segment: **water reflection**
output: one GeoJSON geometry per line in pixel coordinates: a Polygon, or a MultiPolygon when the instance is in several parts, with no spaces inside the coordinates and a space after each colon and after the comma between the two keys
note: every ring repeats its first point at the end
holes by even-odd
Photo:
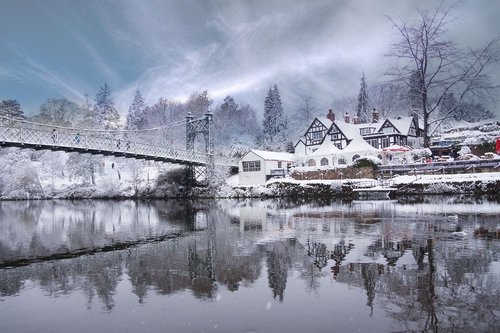
{"type": "MultiPolygon", "coordinates": [[[[325,318],[331,310],[340,311],[341,305],[323,297],[335,289],[335,298],[367,310],[366,327],[381,331],[433,331],[444,330],[469,331],[495,331],[498,327],[500,279],[498,224],[500,205],[488,202],[469,202],[444,205],[438,201],[401,204],[397,202],[311,203],[298,205],[282,201],[163,201],[143,203],[137,202],[90,201],[0,202],[0,260],[6,268],[0,269],[0,307],[7,308],[34,287],[50,298],[82,293],[88,310],[98,303],[101,310],[110,313],[124,311],[118,306],[126,294],[133,294],[135,303],[146,307],[160,296],[190,293],[192,308],[201,300],[209,307],[212,302],[220,302],[220,294],[232,292],[238,301],[250,307],[256,300],[270,297],[283,306],[292,306],[298,316],[312,306],[320,317],[325,318]],[[56,260],[58,254],[86,248],[93,255],[76,255],[70,259],[56,260]],[[107,246],[130,243],[124,250],[102,251],[107,246]],[[454,237],[452,233],[458,227],[468,232],[468,237],[454,237]],[[157,237],[173,233],[180,237],[159,241],[157,237]],[[291,304],[304,297],[308,299],[307,304],[291,304]],[[363,292],[358,300],[353,290],[363,292]],[[252,289],[252,296],[241,290],[252,289]],[[126,280],[128,287],[120,288],[126,280]]],[[[310,326],[326,330],[331,327],[325,320],[325,326],[310,322],[310,326]]],[[[269,328],[263,319],[258,329],[266,332],[269,328]]],[[[288,331],[300,331],[299,326],[289,325],[288,331]]],[[[304,324],[315,318],[300,317],[304,324]]],[[[241,325],[250,323],[250,319],[240,319],[241,325]]],[[[122,313],[121,320],[127,321],[127,313],[122,313]]],[[[154,328],[161,323],[150,322],[154,328]]]]}

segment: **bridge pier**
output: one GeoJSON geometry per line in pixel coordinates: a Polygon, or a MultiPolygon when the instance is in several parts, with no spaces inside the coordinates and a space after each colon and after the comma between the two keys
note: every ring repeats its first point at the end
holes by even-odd
{"type": "Polygon", "coordinates": [[[192,184],[197,181],[201,182],[205,182],[212,176],[214,168],[214,144],[211,131],[211,127],[213,115],[210,111],[207,111],[204,118],[194,120],[194,118],[190,112],[186,117],[186,150],[194,154],[195,152],[195,139],[200,134],[202,135],[205,146],[205,152],[208,156],[209,160],[206,166],[198,166],[190,163],[186,168],[186,176],[188,183],[192,184]]]}

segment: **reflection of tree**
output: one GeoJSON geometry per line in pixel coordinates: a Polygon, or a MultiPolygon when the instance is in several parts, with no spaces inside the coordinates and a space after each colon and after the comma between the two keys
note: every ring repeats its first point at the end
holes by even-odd
{"type": "Polygon", "coordinates": [[[367,297],[367,304],[370,308],[371,312],[370,313],[371,316],[373,313],[373,303],[375,296],[375,288],[378,275],[378,265],[363,264],[361,267],[361,275],[364,281],[364,287],[366,291],[367,297]]]}
{"type": "Polygon", "coordinates": [[[278,298],[281,303],[283,301],[284,293],[286,286],[288,271],[291,265],[291,259],[288,253],[288,248],[286,242],[281,241],[273,244],[271,250],[268,251],[267,256],[267,269],[269,285],[273,292],[273,297],[278,298]]]}
{"type": "Polygon", "coordinates": [[[346,247],[345,241],[346,240],[342,239],[336,244],[335,245],[333,251],[330,252],[330,256],[335,262],[335,264],[331,269],[334,278],[336,278],[340,270],[340,266],[342,262],[345,258],[346,256],[354,246],[354,244],[349,243],[346,247]]]}
{"type": "Polygon", "coordinates": [[[320,270],[327,265],[328,257],[328,251],[325,244],[317,242],[311,242],[308,238],[307,243],[307,255],[313,258],[314,260],[314,265],[318,267],[320,270]]]}
{"type": "Polygon", "coordinates": [[[389,301],[391,309],[399,308],[399,311],[393,310],[392,315],[400,321],[406,324],[408,331],[417,331],[432,332],[452,330],[460,332],[483,331],[495,331],[497,319],[494,313],[498,310],[498,298],[500,282],[498,276],[486,274],[486,268],[491,262],[492,249],[484,252],[482,257],[478,257],[453,248],[461,242],[441,242],[437,249],[434,239],[429,239],[424,242],[415,241],[412,251],[417,264],[415,270],[409,270],[402,268],[389,269],[382,282],[383,296],[389,301]]]}
{"type": "Polygon", "coordinates": [[[369,246],[365,252],[366,256],[375,258],[381,255],[385,258],[388,264],[392,266],[396,264],[397,260],[403,255],[407,248],[411,248],[411,241],[406,239],[395,241],[390,239],[384,238],[383,239],[379,239],[369,246]]]}

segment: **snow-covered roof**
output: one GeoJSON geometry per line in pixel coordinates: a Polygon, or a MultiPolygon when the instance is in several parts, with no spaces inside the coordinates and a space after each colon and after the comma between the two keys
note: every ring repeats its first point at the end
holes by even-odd
{"type": "MultiPolygon", "coordinates": [[[[351,123],[347,123],[344,121],[335,121],[335,123],[341,132],[345,135],[348,140],[354,139],[354,138],[359,136],[360,138],[360,132],[358,126],[360,125],[356,125],[351,123]]],[[[367,124],[362,124],[365,125],[367,124]]]]}
{"type": "Polygon", "coordinates": [[[330,142],[327,142],[322,145],[316,151],[309,155],[310,156],[325,156],[338,154],[340,151],[337,147],[330,142]]]}
{"type": "MultiPolygon", "coordinates": [[[[388,118],[386,119],[402,134],[407,135],[409,132],[410,127],[413,119],[413,117],[412,117],[406,116],[408,117],[388,118]]],[[[380,124],[380,125],[377,131],[380,130],[381,127],[385,121],[380,124]]]]}
{"type": "Polygon", "coordinates": [[[305,144],[305,140],[304,136],[301,136],[294,146],[295,147],[300,143],[302,142],[302,144],[305,144]]]}
{"type": "Polygon", "coordinates": [[[267,151],[252,149],[250,151],[257,155],[265,160],[286,161],[294,161],[295,159],[295,155],[290,153],[279,152],[267,151]]]}
{"type": "Polygon", "coordinates": [[[316,119],[322,123],[327,129],[331,126],[332,122],[330,119],[324,116],[317,116],[316,119]]]}
{"type": "Polygon", "coordinates": [[[361,136],[357,136],[340,152],[347,153],[355,153],[360,152],[375,151],[379,151],[379,150],[367,143],[361,136]]]}

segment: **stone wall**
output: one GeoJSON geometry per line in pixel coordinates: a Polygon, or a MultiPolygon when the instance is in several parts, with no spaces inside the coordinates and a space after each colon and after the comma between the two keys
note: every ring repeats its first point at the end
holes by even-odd
{"type": "Polygon", "coordinates": [[[291,174],[291,177],[298,180],[323,180],[350,179],[369,178],[374,179],[375,177],[374,169],[371,167],[347,167],[345,168],[341,168],[321,170],[301,171],[294,170],[291,174]]]}

